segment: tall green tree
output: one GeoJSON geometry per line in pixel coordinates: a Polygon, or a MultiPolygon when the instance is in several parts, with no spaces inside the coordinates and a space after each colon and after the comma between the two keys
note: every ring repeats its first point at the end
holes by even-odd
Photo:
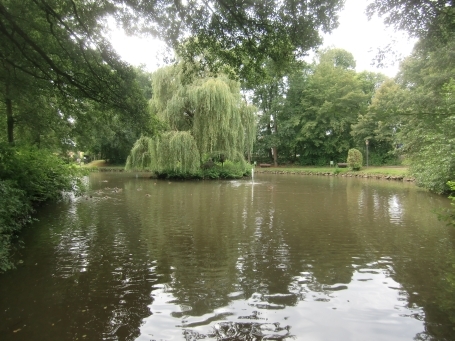
{"type": "Polygon", "coordinates": [[[254,108],[245,104],[242,100],[240,92],[240,84],[222,75],[215,76],[210,72],[204,77],[195,77],[190,81],[184,76],[182,64],[159,69],[153,74],[152,81],[154,94],[150,103],[153,112],[166,126],[166,132],[146,143],[143,138],[135,145],[129,158],[127,167],[148,167],[159,172],[171,171],[178,172],[196,172],[207,155],[220,154],[225,158],[237,162],[243,162],[245,153],[251,153],[255,125],[254,108]],[[148,166],[144,160],[150,160],[148,166]]]}
{"type": "Polygon", "coordinates": [[[402,62],[399,73],[395,81],[386,81],[378,91],[366,115],[362,119],[354,128],[355,132],[360,135],[365,133],[364,129],[368,121],[375,121],[374,140],[379,140],[401,146],[400,153],[406,156],[411,165],[411,171],[416,178],[418,184],[439,193],[448,191],[447,181],[455,178],[455,162],[453,158],[455,137],[453,128],[455,101],[454,103],[455,78],[454,69],[455,65],[451,57],[455,50],[455,40],[435,50],[416,48],[411,56],[402,62]]]}
{"type": "MultiPolygon", "coordinates": [[[[134,142],[143,134],[154,134],[158,128],[156,117],[150,114],[148,108],[141,121],[137,120],[137,117],[132,117],[123,114],[117,110],[109,109],[102,105],[91,101],[84,104],[84,113],[71,125],[75,136],[74,140],[78,149],[96,158],[107,160],[112,163],[124,164],[134,142]]],[[[152,86],[151,73],[146,72],[140,68],[136,68],[135,71],[138,85],[138,89],[146,100],[152,99],[152,86]]]]}
{"type": "Polygon", "coordinates": [[[364,146],[367,140],[369,144],[369,164],[379,164],[396,163],[397,155],[395,154],[397,146],[401,144],[397,139],[397,135],[400,129],[400,117],[393,114],[391,110],[397,105],[397,92],[401,91],[400,87],[392,80],[381,74],[363,73],[367,78],[363,80],[366,82],[366,93],[368,93],[371,99],[367,110],[359,115],[356,123],[351,126],[351,135],[353,136],[355,143],[358,147],[364,146]]]}
{"type": "Polygon", "coordinates": [[[185,26],[193,33],[185,40],[186,44],[178,44],[179,55],[188,61],[194,61],[201,62],[200,55],[205,56],[200,66],[203,70],[208,67],[214,71],[220,70],[227,71],[225,65],[232,66],[231,76],[239,76],[241,80],[255,81],[259,84],[262,77],[266,76],[263,66],[270,60],[284,69],[296,60],[306,55],[308,51],[322,43],[320,32],[329,32],[338,26],[337,14],[344,4],[342,0],[319,0],[310,2],[293,0],[278,1],[274,0],[267,0],[258,2],[237,0],[232,1],[218,0],[208,0],[201,3],[196,1],[189,1],[184,4],[178,0],[178,17],[181,21],[177,30],[185,26]]]}
{"type": "Polygon", "coordinates": [[[256,85],[253,89],[253,103],[260,109],[260,116],[258,130],[258,144],[256,148],[258,156],[265,154],[277,167],[278,161],[278,153],[281,152],[281,120],[283,113],[284,98],[286,89],[286,75],[289,74],[291,69],[289,67],[282,69],[280,65],[275,63],[270,59],[265,65],[264,70],[265,76],[260,84],[256,85]]]}
{"type": "Polygon", "coordinates": [[[355,61],[351,53],[336,48],[320,52],[318,63],[314,67],[314,71],[309,77],[302,91],[300,107],[298,140],[302,162],[313,164],[328,164],[330,160],[338,161],[344,160],[349,149],[353,147],[354,143],[350,134],[352,124],[356,122],[358,115],[365,110],[369,99],[363,88],[359,77],[354,70],[355,66],[355,61]]]}
{"type": "Polygon", "coordinates": [[[403,0],[396,1],[382,0],[375,0],[368,8],[369,15],[376,13],[384,17],[386,23],[397,29],[404,30],[414,37],[419,39],[411,56],[402,63],[396,81],[400,86],[401,90],[397,93],[396,106],[392,111],[395,116],[400,116],[401,123],[399,136],[403,143],[406,154],[411,162],[411,169],[420,185],[437,192],[443,192],[448,190],[447,181],[455,179],[455,170],[453,158],[454,143],[453,126],[453,85],[455,65],[453,56],[455,44],[454,36],[455,30],[455,3],[451,0],[432,1],[420,0],[411,2],[403,0]]]}
{"type": "Polygon", "coordinates": [[[455,135],[453,127],[455,120],[455,78],[453,58],[449,57],[455,52],[455,40],[445,46],[428,53],[424,53],[417,51],[403,64],[400,76],[398,80],[402,87],[404,96],[396,112],[403,117],[404,123],[400,135],[403,141],[406,152],[411,162],[411,171],[415,176],[418,184],[439,193],[448,191],[447,181],[455,179],[455,161],[453,157],[455,149],[455,135]]]}

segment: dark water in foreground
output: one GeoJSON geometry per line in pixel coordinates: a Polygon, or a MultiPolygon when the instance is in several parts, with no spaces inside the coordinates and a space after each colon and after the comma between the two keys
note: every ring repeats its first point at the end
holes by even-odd
{"type": "Polygon", "coordinates": [[[198,340],[290,340],[321,341],[380,340],[389,341],[420,340],[455,340],[455,232],[438,221],[432,209],[450,206],[447,199],[432,195],[407,184],[382,181],[290,175],[256,175],[254,181],[169,182],[152,180],[132,174],[111,174],[99,173],[90,175],[90,198],[79,198],[43,208],[33,228],[26,231],[24,237],[26,247],[18,257],[24,261],[16,270],[0,276],[0,340],[198,340]]]}

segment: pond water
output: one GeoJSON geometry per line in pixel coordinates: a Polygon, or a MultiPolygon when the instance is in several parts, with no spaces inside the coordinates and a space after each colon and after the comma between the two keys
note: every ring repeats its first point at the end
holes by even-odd
{"type": "Polygon", "coordinates": [[[449,201],[405,183],[332,177],[255,174],[255,180],[174,182],[149,179],[147,174],[121,173],[93,173],[88,177],[89,193],[86,197],[73,198],[41,208],[36,221],[23,235],[25,246],[16,256],[23,261],[18,268],[0,276],[0,337],[1,341],[18,340],[262,340],[348,341],[367,340],[401,341],[408,340],[455,340],[455,231],[439,221],[433,211],[439,207],[449,207],[449,201]]]}

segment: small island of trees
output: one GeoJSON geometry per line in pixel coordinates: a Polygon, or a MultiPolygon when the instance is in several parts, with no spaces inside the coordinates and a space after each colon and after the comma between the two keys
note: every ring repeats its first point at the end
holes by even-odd
{"type": "Polygon", "coordinates": [[[150,112],[162,122],[164,131],[153,137],[142,137],[135,143],[126,162],[126,169],[148,169],[163,177],[180,177],[187,178],[204,176],[200,170],[205,170],[205,177],[241,177],[247,172],[245,160],[245,155],[251,156],[255,139],[256,117],[256,108],[246,103],[241,96],[239,83],[222,74],[214,75],[210,73],[189,79],[184,76],[181,63],[160,69],[152,75],[152,86],[154,93],[150,103],[150,112]],[[221,169],[215,166],[216,160],[222,164],[221,169]]]}

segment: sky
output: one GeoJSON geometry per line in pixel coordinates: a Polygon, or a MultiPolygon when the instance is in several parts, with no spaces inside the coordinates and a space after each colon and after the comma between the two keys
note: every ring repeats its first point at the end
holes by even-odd
{"type": "Polygon", "coordinates": [[[392,29],[385,26],[380,17],[374,17],[368,21],[365,10],[369,1],[363,0],[346,0],[344,9],[339,15],[340,26],[330,35],[323,35],[324,41],[323,47],[329,47],[331,46],[345,49],[353,54],[357,65],[356,70],[360,72],[365,70],[383,73],[390,77],[394,77],[398,71],[399,67],[399,62],[392,56],[386,61],[389,67],[383,68],[378,68],[371,65],[377,53],[378,48],[384,47],[392,41],[396,41],[393,45],[397,53],[397,57],[402,58],[408,56],[412,51],[415,41],[414,39],[408,39],[407,34],[396,32],[392,29]]]}
{"type": "MultiPolygon", "coordinates": [[[[356,70],[360,72],[365,70],[383,73],[390,77],[394,77],[398,71],[399,65],[391,55],[387,61],[388,67],[379,69],[371,65],[376,54],[378,48],[384,47],[392,40],[396,40],[394,46],[401,57],[404,57],[410,54],[415,41],[407,39],[405,34],[396,33],[391,29],[386,28],[383,24],[381,18],[375,17],[368,21],[364,11],[369,1],[365,0],[346,0],[345,7],[339,15],[340,26],[331,35],[323,35],[324,41],[323,47],[333,47],[345,49],[353,54],[357,64],[356,70]]],[[[133,65],[138,66],[143,64],[148,71],[153,71],[157,68],[164,65],[162,58],[165,44],[153,38],[142,38],[125,35],[122,31],[114,29],[111,33],[111,42],[116,50],[124,60],[133,65]]]]}

